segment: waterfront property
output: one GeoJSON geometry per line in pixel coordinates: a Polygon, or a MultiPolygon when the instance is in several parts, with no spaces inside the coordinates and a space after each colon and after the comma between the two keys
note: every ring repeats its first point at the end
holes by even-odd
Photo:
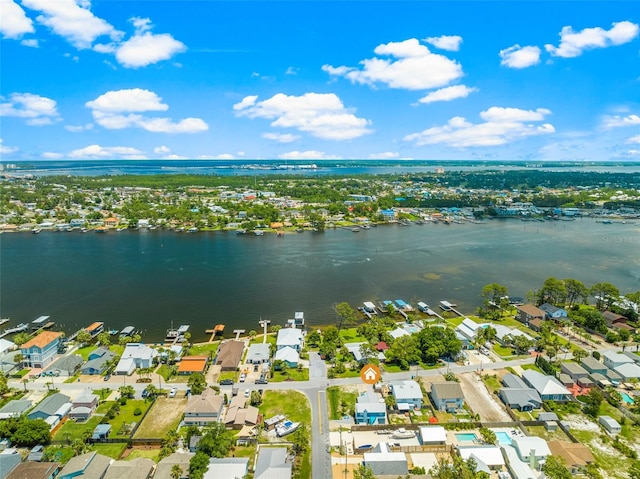
{"type": "Polygon", "coordinates": [[[104,331],[104,322],[95,322],[83,329],[87,332],[90,333],[92,337],[96,337],[96,336],[104,331]]]}
{"type": "Polygon", "coordinates": [[[108,349],[104,347],[100,347],[90,353],[88,357],[89,360],[83,365],[81,366],[80,370],[82,374],[92,375],[99,374],[103,374],[112,360],[117,356],[108,349]]]}
{"type": "Polygon", "coordinates": [[[546,319],[558,321],[566,319],[568,315],[566,310],[562,308],[557,307],[549,303],[545,303],[541,305],[540,304],[539,308],[546,313],[546,319]]]}
{"type": "Polygon", "coordinates": [[[184,356],[180,361],[178,365],[177,374],[180,375],[186,375],[195,373],[199,373],[204,374],[207,368],[209,357],[208,355],[200,355],[198,356],[184,356]]]}
{"type": "Polygon", "coordinates": [[[246,362],[250,364],[259,364],[269,362],[270,356],[270,351],[271,345],[268,343],[258,343],[252,344],[249,347],[246,358],[246,362]]]}
{"type": "Polygon", "coordinates": [[[519,321],[528,326],[530,321],[537,319],[543,320],[547,317],[545,311],[544,311],[532,304],[524,304],[516,307],[518,313],[516,317],[519,321]]]}
{"type": "Polygon", "coordinates": [[[26,367],[39,368],[44,368],[52,362],[59,346],[62,333],[49,331],[44,331],[21,346],[21,352],[23,355],[23,363],[26,367]]]}
{"type": "Polygon", "coordinates": [[[134,372],[136,368],[150,368],[153,364],[153,359],[158,355],[157,350],[142,343],[128,343],[115,369],[115,375],[130,375],[134,372]]]}
{"type": "Polygon", "coordinates": [[[235,371],[239,366],[245,346],[243,341],[227,340],[221,344],[217,352],[215,364],[220,366],[222,371],[235,371]]]}
{"type": "Polygon", "coordinates": [[[281,328],[278,332],[276,343],[276,350],[278,350],[286,347],[290,347],[299,352],[301,350],[303,342],[303,337],[301,329],[291,328],[281,328]]]}

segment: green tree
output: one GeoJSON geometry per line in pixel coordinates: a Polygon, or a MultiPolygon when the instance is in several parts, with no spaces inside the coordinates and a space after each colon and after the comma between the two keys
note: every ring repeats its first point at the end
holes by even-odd
{"type": "Polygon", "coordinates": [[[495,444],[497,440],[497,436],[496,436],[495,432],[490,429],[485,427],[481,427],[479,430],[480,434],[481,435],[484,442],[488,444],[495,444]]]}
{"type": "Polygon", "coordinates": [[[640,479],[640,461],[636,460],[635,462],[634,460],[630,467],[628,473],[631,479],[640,479]]]}
{"type": "Polygon", "coordinates": [[[210,456],[205,453],[201,451],[197,451],[195,455],[190,459],[189,466],[189,479],[202,479],[208,468],[209,464],[209,460],[210,456]]]}
{"type": "Polygon", "coordinates": [[[340,330],[343,326],[348,328],[357,324],[357,317],[355,312],[351,306],[346,302],[342,302],[334,306],[334,309],[337,316],[338,321],[337,323],[340,330]]]}
{"type": "Polygon", "coordinates": [[[557,456],[552,455],[547,457],[546,462],[542,465],[542,470],[547,478],[551,479],[572,479],[572,475],[571,471],[567,467],[564,458],[557,456]]]}
{"type": "Polygon", "coordinates": [[[81,343],[82,344],[87,344],[91,342],[93,338],[90,333],[83,329],[79,331],[76,337],[77,342],[81,343]]]}
{"type": "Polygon", "coordinates": [[[223,424],[219,423],[212,423],[205,428],[203,436],[199,442],[196,451],[204,453],[208,456],[221,458],[226,456],[234,443],[234,436],[232,432],[227,430],[223,424]]]}
{"type": "Polygon", "coordinates": [[[24,360],[25,359],[23,354],[21,353],[16,353],[13,358],[16,365],[17,364],[22,365],[22,364],[24,360]]]}
{"type": "Polygon", "coordinates": [[[592,286],[590,290],[590,295],[596,299],[596,308],[601,311],[603,311],[610,308],[611,304],[619,298],[620,293],[617,287],[610,283],[606,282],[597,283],[592,286]]]}
{"type": "Polygon", "coordinates": [[[24,416],[19,417],[13,417],[0,421],[0,437],[5,437],[10,439],[13,445],[20,447],[32,447],[39,444],[48,444],[51,439],[49,425],[42,419],[29,419],[24,416]]]}
{"type": "Polygon", "coordinates": [[[4,372],[0,371],[0,396],[8,392],[9,390],[8,384],[8,380],[4,372]]]}
{"type": "Polygon", "coordinates": [[[135,390],[133,386],[129,385],[125,385],[118,388],[118,390],[120,393],[121,397],[132,399],[133,398],[135,394],[135,390]]]}
{"type": "Polygon", "coordinates": [[[353,470],[353,479],[376,479],[372,469],[370,467],[363,464],[361,464],[353,470]]]}
{"type": "Polygon", "coordinates": [[[418,362],[421,357],[421,352],[419,348],[419,341],[417,337],[413,335],[409,336],[403,336],[399,337],[393,341],[386,353],[386,360],[389,362],[395,363],[401,366],[401,368],[407,370],[410,364],[418,362]]]}
{"type": "Polygon", "coordinates": [[[482,289],[482,293],[485,316],[489,319],[496,320],[500,319],[502,316],[502,312],[509,307],[508,287],[495,283],[485,285],[482,289]]]}
{"type": "Polygon", "coordinates": [[[191,389],[192,394],[202,394],[205,389],[206,389],[207,385],[206,379],[202,373],[194,373],[190,375],[187,383],[189,388],[191,389]]]}
{"type": "Polygon", "coordinates": [[[572,349],[572,353],[573,359],[575,362],[579,363],[585,358],[588,356],[588,353],[584,350],[576,347],[572,349]]]}
{"type": "Polygon", "coordinates": [[[97,339],[97,343],[102,346],[104,346],[108,348],[111,344],[111,336],[108,331],[103,331],[102,333],[98,334],[97,339]]]}
{"type": "Polygon", "coordinates": [[[604,398],[600,390],[596,388],[592,388],[586,396],[584,396],[584,404],[585,402],[584,411],[585,413],[594,418],[596,418],[599,416],[601,403],[603,402],[604,398]]]}
{"type": "Polygon", "coordinates": [[[171,479],[181,479],[183,475],[182,467],[178,464],[173,464],[170,474],[171,479]]]}
{"type": "Polygon", "coordinates": [[[12,339],[12,343],[13,342],[19,347],[21,346],[28,341],[29,341],[30,337],[29,333],[24,332],[20,332],[20,333],[15,334],[12,339]]]}
{"type": "Polygon", "coordinates": [[[545,280],[542,287],[537,294],[537,304],[540,305],[544,303],[549,303],[558,306],[564,306],[567,296],[567,291],[564,282],[554,277],[550,277],[545,280]]]}
{"type": "Polygon", "coordinates": [[[564,279],[564,283],[566,290],[567,295],[566,299],[569,306],[573,306],[581,298],[582,302],[586,302],[589,292],[588,288],[581,282],[572,278],[564,279]]]}

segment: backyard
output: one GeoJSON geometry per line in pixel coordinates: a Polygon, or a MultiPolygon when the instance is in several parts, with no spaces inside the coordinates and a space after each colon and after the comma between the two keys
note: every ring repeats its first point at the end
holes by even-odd
{"type": "Polygon", "coordinates": [[[353,415],[355,410],[355,405],[358,393],[351,388],[335,386],[331,387],[327,388],[327,396],[329,407],[329,419],[334,420],[341,419],[343,415],[353,415]]]}
{"type": "Polygon", "coordinates": [[[151,409],[138,428],[134,436],[136,438],[163,438],[167,432],[176,429],[182,418],[183,412],[186,405],[186,399],[170,398],[159,397],[154,403],[151,409]]]}

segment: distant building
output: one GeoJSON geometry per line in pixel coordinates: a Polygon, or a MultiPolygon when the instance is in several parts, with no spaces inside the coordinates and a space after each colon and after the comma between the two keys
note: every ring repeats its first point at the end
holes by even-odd
{"type": "Polygon", "coordinates": [[[539,308],[545,312],[547,319],[551,319],[557,321],[565,319],[568,317],[567,311],[565,309],[557,307],[549,303],[543,303],[539,308]]]}
{"type": "Polygon", "coordinates": [[[26,367],[39,368],[44,368],[52,362],[57,351],[62,333],[50,331],[44,331],[21,346],[21,352],[23,355],[23,363],[26,367]]]}
{"type": "Polygon", "coordinates": [[[516,317],[519,321],[526,325],[528,325],[531,320],[536,319],[544,320],[546,317],[546,312],[532,304],[524,304],[526,305],[517,306],[516,308],[518,313],[516,317]]]}

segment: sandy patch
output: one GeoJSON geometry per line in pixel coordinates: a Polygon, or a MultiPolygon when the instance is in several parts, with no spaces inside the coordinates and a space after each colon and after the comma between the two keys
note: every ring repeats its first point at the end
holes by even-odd
{"type": "Polygon", "coordinates": [[[570,424],[570,429],[573,429],[597,433],[602,433],[600,426],[593,421],[583,416],[579,415],[566,415],[565,421],[570,424]]]}
{"type": "Polygon", "coordinates": [[[458,375],[464,395],[465,401],[472,411],[480,415],[481,420],[487,422],[508,422],[512,420],[501,404],[496,401],[495,396],[491,394],[484,384],[479,376],[475,373],[467,373],[458,375]]]}

